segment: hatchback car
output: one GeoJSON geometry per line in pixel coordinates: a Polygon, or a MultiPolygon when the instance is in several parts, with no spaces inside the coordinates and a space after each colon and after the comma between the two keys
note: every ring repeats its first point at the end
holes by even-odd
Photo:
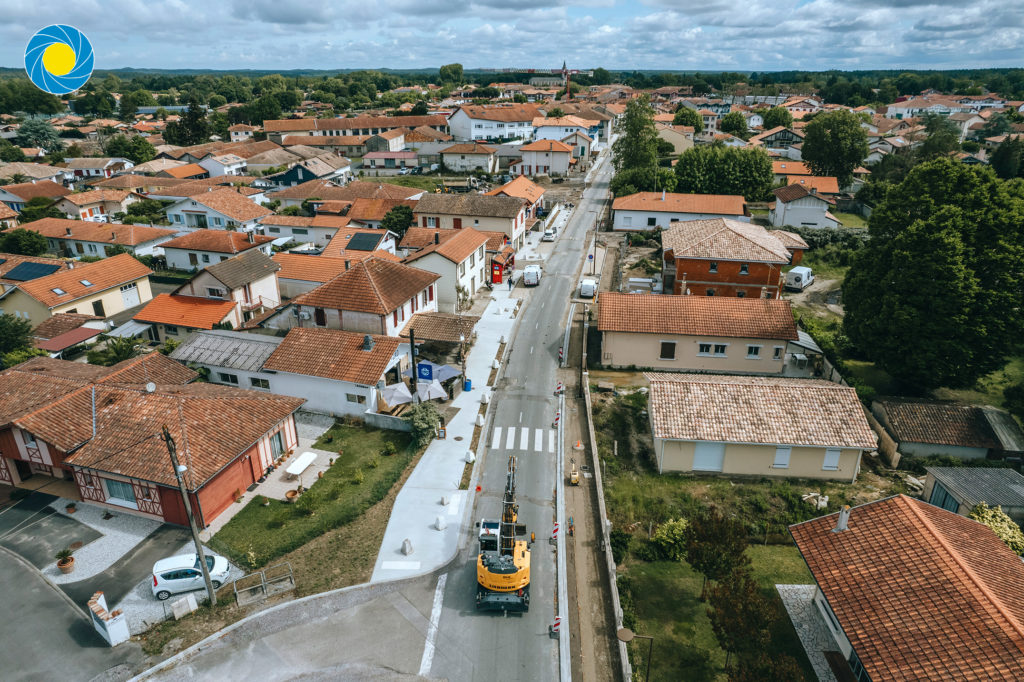
{"type": "MultiPolygon", "coordinates": [[[[162,559],[154,563],[152,591],[155,597],[162,601],[167,599],[174,593],[187,592],[205,588],[205,582],[197,554],[186,554],[162,559]]],[[[229,580],[230,566],[225,558],[208,552],[205,556],[213,587],[216,589],[229,580]]]]}

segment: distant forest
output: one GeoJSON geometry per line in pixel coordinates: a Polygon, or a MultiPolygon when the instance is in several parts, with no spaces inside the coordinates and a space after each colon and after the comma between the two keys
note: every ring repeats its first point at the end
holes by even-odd
{"type": "MultiPolygon", "coordinates": [[[[431,83],[439,85],[441,96],[464,84],[486,85],[493,82],[527,82],[532,76],[547,74],[507,73],[465,69],[456,63],[434,70],[230,71],[121,69],[97,71],[75,100],[75,112],[98,116],[114,116],[118,109],[111,93],[130,93],[129,106],[162,106],[186,104],[193,100],[214,107],[231,102],[253,105],[233,115],[239,120],[271,118],[296,106],[306,97],[333,105],[336,111],[373,107],[392,107],[422,98],[416,93],[390,93],[394,88],[431,83]]],[[[1011,99],[1024,100],[1024,69],[970,69],[931,71],[870,70],[858,71],[697,72],[640,70],[619,72],[596,67],[591,75],[573,75],[573,84],[581,86],[621,83],[635,88],[688,87],[694,95],[713,93],[772,95],[786,93],[817,94],[827,102],[852,106],[892,103],[898,96],[914,95],[929,88],[949,93],[971,95],[994,92],[1011,99]]],[[[55,114],[65,109],[58,99],[31,86],[20,69],[0,68],[0,113],[55,114]]]]}

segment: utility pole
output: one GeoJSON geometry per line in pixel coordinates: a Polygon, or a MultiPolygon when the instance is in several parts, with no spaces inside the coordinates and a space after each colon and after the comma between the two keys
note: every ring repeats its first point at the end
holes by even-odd
{"type": "Polygon", "coordinates": [[[412,383],[413,387],[412,394],[413,400],[412,402],[414,406],[419,401],[418,394],[418,366],[416,356],[415,333],[413,328],[410,328],[410,332],[409,336],[410,342],[410,354],[412,366],[412,383]]]}
{"type": "Polygon", "coordinates": [[[211,606],[216,606],[216,593],[213,586],[199,532],[192,510],[188,493],[182,474],[187,471],[187,467],[179,465],[175,442],[164,424],[161,438],[166,444],[182,497],[189,522],[197,554],[209,597],[211,606]]]}

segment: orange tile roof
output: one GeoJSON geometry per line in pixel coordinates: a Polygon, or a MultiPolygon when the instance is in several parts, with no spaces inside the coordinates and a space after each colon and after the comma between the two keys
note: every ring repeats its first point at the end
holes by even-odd
{"type": "MultiPolygon", "coordinates": [[[[431,228],[411,226],[403,236],[398,246],[403,249],[413,249],[425,247],[434,243],[436,238],[442,241],[454,235],[458,231],[451,229],[431,228]]],[[[503,236],[505,233],[498,233],[503,236]]]]}
{"type": "Polygon", "coordinates": [[[191,199],[238,222],[247,222],[274,213],[271,210],[260,205],[231,189],[218,189],[213,191],[191,197],[191,199]]]}
{"type": "Polygon", "coordinates": [[[327,283],[292,300],[294,304],[383,315],[389,314],[431,284],[440,279],[440,275],[376,257],[372,257],[355,264],[347,271],[327,283]]]}
{"type": "Polygon", "coordinates": [[[382,242],[387,234],[385,230],[373,228],[360,228],[345,226],[336,232],[325,247],[322,253],[323,255],[337,257],[343,255],[347,258],[364,253],[376,256],[386,252],[378,249],[371,251],[355,251],[347,252],[348,244],[352,237],[358,234],[366,234],[379,236],[382,242]]]}
{"type": "Polygon", "coordinates": [[[829,176],[786,176],[787,184],[798,184],[807,188],[813,188],[822,194],[837,194],[839,190],[837,178],[829,176]]]}
{"type": "Polygon", "coordinates": [[[469,154],[492,155],[497,151],[496,148],[476,142],[458,143],[441,150],[439,154],[469,154]]]}
{"type": "Polygon", "coordinates": [[[330,214],[317,214],[312,217],[311,227],[335,228],[340,229],[348,226],[351,221],[347,216],[341,216],[330,214]]]}
{"type": "Polygon", "coordinates": [[[346,268],[346,258],[280,252],[273,255],[272,259],[282,267],[278,274],[278,279],[288,279],[323,283],[331,280],[344,272],[346,268]]]}
{"type": "Polygon", "coordinates": [[[789,264],[790,254],[781,239],[758,225],[721,218],[716,219],[673,222],[662,233],[663,250],[673,252],[675,259],[688,258],[774,263],[782,265],[789,264]]]}
{"type": "Polygon", "coordinates": [[[283,137],[282,143],[286,146],[302,145],[316,147],[328,147],[338,146],[342,147],[361,146],[372,136],[368,135],[343,135],[339,136],[327,135],[288,135],[283,137]]]}
{"type": "Polygon", "coordinates": [[[812,175],[811,171],[807,167],[804,163],[799,161],[786,160],[784,161],[772,161],[774,175],[789,175],[793,176],[812,175]]]}
{"type": "Polygon", "coordinates": [[[264,364],[265,369],[320,377],[370,386],[378,383],[403,339],[372,334],[373,348],[364,351],[365,334],[340,330],[313,328],[292,328],[264,364]]]}
{"type": "Polygon", "coordinates": [[[539,140],[523,145],[519,148],[521,152],[531,151],[544,152],[553,152],[557,153],[561,152],[572,153],[572,147],[560,141],[554,140],[539,140]]]}
{"type": "Polygon", "coordinates": [[[174,178],[183,179],[190,178],[201,175],[209,175],[209,171],[197,163],[192,163],[184,165],[168,168],[162,171],[174,178]]]}
{"type": "Polygon", "coordinates": [[[55,338],[74,329],[81,327],[85,322],[104,319],[97,316],[75,313],[58,313],[39,324],[32,332],[34,337],[44,339],[50,339],[55,338]]]}
{"type": "Polygon", "coordinates": [[[574,115],[568,115],[563,117],[538,117],[533,119],[532,124],[534,128],[549,126],[562,127],[580,127],[587,129],[599,123],[599,121],[590,121],[574,115]]]}
{"type": "Polygon", "coordinates": [[[18,217],[18,213],[7,206],[6,204],[0,203],[0,219],[5,220],[13,219],[18,217]]]}
{"type": "Polygon", "coordinates": [[[264,120],[264,129],[268,132],[279,132],[305,130],[342,130],[380,128],[394,128],[426,125],[431,126],[447,126],[447,117],[440,115],[424,115],[395,117],[383,116],[360,116],[348,118],[302,119],[264,120]]]}
{"type": "Polygon", "coordinates": [[[813,576],[871,680],[1024,680],[1024,564],[992,531],[977,522],[903,494],[852,508],[845,531],[834,532],[836,513],[791,526],[790,531],[813,576]]]}
{"type": "Polygon", "coordinates": [[[170,228],[161,228],[142,225],[130,225],[52,218],[45,218],[21,225],[26,229],[33,230],[50,239],[75,239],[84,241],[133,246],[161,238],[173,236],[178,231],[170,228]]]}
{"type": "Polygon", "coordinates": [[[502,104],[500,105],[467,105],[458,107],[455,111],[462,111],[472,119],[506,122],[531,122],[536,117],[541,115],[541,104],[522,104],[508,105],[502,104]]]}
{"type": "Polygon", "coordinates": [[[251,244],[248,240],[248,234],[235,231],[207,229],[200,229],[170,240],[160,245],[163,249],[171,248],[234,254],[240,253],[246,250],[257,247],[273,240],[275,238],[264,235],[252,235],[254,240],[251,244]]]}
{"type": "Polygon", "coordinates": [[[904,400],[883,400],[878,403],[884,409],[887,428],[897,441],[903,441],[978,448],[999,448],[999,443],[981,407],[971,405],[904,400]]]}
{"type": "Polygon", "coordinates": [[[514,178],[509,182],[484,194],[493,196],[502,195],[520,198],[525,200],[532,205],[541,199],[544,194],[544,189],[522,174],[514,178]]]}
{"type": "Polygon", "coordinates": [[[481,246],[485,246],[489,240],[488,235],[470,228],[465,228],[458,230],[452,230],[454,234],[443,240],[438,244],[431,244],[423,248],[406,258],[404,262],[409,263],[417,260],[430,253],[436,253],[456,264],[462,263],[481,246]]]}
{"type": "Polygon", "coordinates": [[[317,198],[327,201],[336,200],[353,201],[357,198],[382,198],[405,199],[424,193],[421,189],[404,187],[383,182],[353,181],[344,187],[340,187],[329,181],[317,179],[272,193],[272,198],[301,199],[317,198]]]}
{"type": "Polygon", "coordinates": [[[348,219],[363,222],[372,221],[381,221],[388,212],[395,207],[403,205],[414,209],[417,204],[417,200],[405,199],[401,200],[376,198],[356,198],[346,215],[348,219]]]}
{"type": "Polygon", "coordinates": [[[220,323],[234,309],[235,301],[223,301],[193,296],[177,295],[163,293],[155,297],[135,315],[133,319],[142,322],[159,323],[198,329],[212,329],[214,324],[220,323]]]}
{"type": "Polygon", "coordinates": [[[77,206],[81,206],[101,202],[114,202],[121,203],[125,201],[131,193],[115,189],[95,189],[90,191],[68,194],[62,198],[77,206]]]}
{"type": "Polygon", "coordinates": [[[294,216],[273,214],[260,219],[260,225],[269,225],[293,227],[307,227],[312,226],[313,218],[306,216],[294,216]]]}
{"type": "Polygon", "coordinates": [[[788,203],[794,201],[810,196],[829,204],[835,204],[835,200],[824,195],[813,192],[804,184],[794,183],[772,190],[777,199],[784,203],[788,203]]]}
{"type": "Polygon", "coordinates": [[[673,296],[603,292],[599,295],[598,312],[598,327],[600,331],[701,336],[798,340],[798,334],[789,301],[781,299],[767,299],[689,296],[673,296]]]}
{"type": "Polygon", "coordinates": [[[769,377],[663,373],[645,373],[650,385],[650,413],[654,437],[675,440],[855,448],[869,451],[877,446],[877,437],[868,425],[860,402],[853,388],[822,380],[769,377]]]}
{"type": "Polygon", "coordinates": [[[74,301],[147,276],[153,272],[129,254],[119,254],[99,261],[77,265],[73,269],[61,270],[50,275],[20,283],[17,288],[49,308],[74,301]],[[66,293],[55,293],[55,289],[66,293]]]}
{"type": "Polygon", "coordinates": [[[6,185],[2,187],[2,191],[4,191],[22,199],[26,202],[32,198],[43,197],[55,199],[69,195],[71,191],[61,185],[50,180],[41,180],[34,183],[30,182],[6,185]]]}
{"type": "Polygon", "coordinates": [[[650,192],[640,192],[615,199],[612,206],[614,210],[708,214],[733,215],[742,216],[747,215],[744,196],[735,195],[689,194],[650,192]]]}

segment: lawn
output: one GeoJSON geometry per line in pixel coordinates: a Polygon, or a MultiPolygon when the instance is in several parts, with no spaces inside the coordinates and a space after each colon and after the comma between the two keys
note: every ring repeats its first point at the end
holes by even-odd
{"type": "Polygon", "coordinates": [[[842,223],[844,227],[859,228],[867,228],[868,226],[866,219],[858,214],[832,211],[832,214],[842,223]]]}
{"type": "Polygon", "coordinates": [[[298,548],[328,531],[352,522],[385,496],[399,478],[414,455],[408,434],[337,423],[314,446],[315,448],[341,451],[333,466],[292,504],[271,499],[269,506],[264,507],[259,497],[252,500],[211,539],[211,547],[244,567],[257,568],[298,548]],[[393,444],[395,454],[385,456],[382,452],[388,443],[393,444]]]}
{"type": "Polygon", "coordinates": [[[392,176],[377,178],[368,177],[363,179],[369,181],[378,180],[385,183],[402,186],[420,189],[433,192],[440,181],[437,176],[409,175],[396,175],[392,176]]]}
{"type": "Polygon", "coordinates": [[[1005,366],[979,379],[974,387],[967,389],[955,389],[941,388],[934,391],[934,397],[945,400],[956,400],[972,404],[987,405],[992,405],[996,407],[1004,407],[1004,398],[1003,391],[1009,386],[1024,381],[1024,356],[1015,356],[1010,358],[1005,366]]]}

